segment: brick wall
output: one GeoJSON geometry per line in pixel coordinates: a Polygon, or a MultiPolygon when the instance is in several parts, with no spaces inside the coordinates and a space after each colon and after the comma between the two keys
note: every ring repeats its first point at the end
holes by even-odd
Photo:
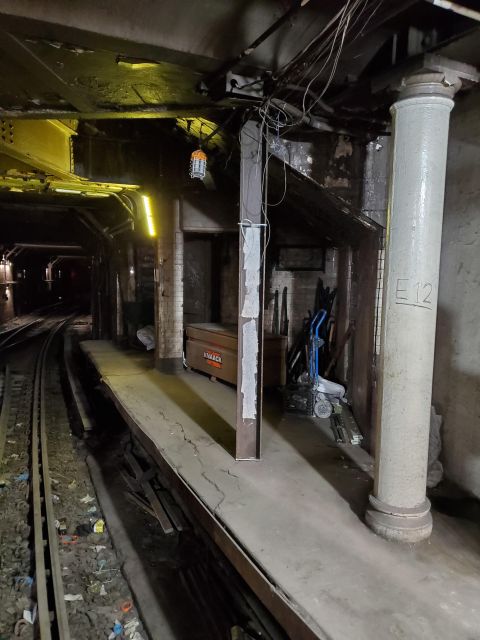
{"type": "MultiPolygon", "coordinates": [[[[274,304],[275,290],[279,291],[279,315],[281,311],[283,289],[287,287],[287,315],[289,322],[289,345],[301,329],[304,317],[308,316],[308,311],[314,308],[316,291],[319,279],[323,279],[323,286],[332,288],[337,286],[337,249],[331,248],[326,251],[325,271],[278,271],[274,268],[268,275],[266,279],[264,322],[265,331],[271,332],[274,312],[274,304]]],[[[238,237],[230,237],[225,241],[222,253],[220,309],[220,318],[222,323],[237,323],[238,303],[238,237]]]]}
{"type": "Polygon", "coordinates": [[[238,313],[238,300],[239,250],[238,235],[232,236],[225,236],[222,248],[221,263],[220,290],[220,322],[226,324],[236,324],[238,313]]]}
{"type": "Polygon", "coordinates": [[[337,251],[334,247],[326,250],[325,271],[279,271],[273,269],[271,276],[266,283],[264,321],[265,331],[271,332],[274,313],[275,299],[275,290],[279,291],[279,315],[281,315],[283,289],[287,287],[287,315],[289,323],[288,328],[289,346],[297,334],[301,331],[304,318],[308,316],[308,311],[314,309],[316,293],[319,279],[323,280],[323,286],[333,288],[337,286],[337,251]]]}

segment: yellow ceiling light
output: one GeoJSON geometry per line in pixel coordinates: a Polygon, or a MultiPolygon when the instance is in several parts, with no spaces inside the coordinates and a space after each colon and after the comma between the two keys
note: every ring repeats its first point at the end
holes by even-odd
{"type": "Polygon", "coordinates": [[[142,195],[142,200],[145,212],[147,222],[148,234],[152,237],[156,237],[156,232],[150,197],[146,195],[142,195]]]}

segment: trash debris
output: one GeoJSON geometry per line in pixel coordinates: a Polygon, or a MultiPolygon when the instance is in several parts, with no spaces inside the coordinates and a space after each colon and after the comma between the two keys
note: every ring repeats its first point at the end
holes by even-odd
{"type": "Polygon", "coordinates": [[[137,337],[140,342],[145,346],[147,351],[149,351],[155,348],[155,327],[151,325],[147,325],[137,331],[137,337]]]}
{"type": "Polygon", "coordinates": [[[100,581],[93,581],[95,582],[91,582],[87,589],[90,593],[96,594],[100,594],[101,589],[103,585],[100,581]]]}
{"type": "Polygon", "coordinates": [[[64,600],[69,602],[78,601],[83,601],[83,597],[82,594],[65,594],[64,596],[64,600]]]}
{"type": "Polygon", "coordinates": [[[17,459],[19,458],[19,454],[13,453],[14,454],[10,454],[9,457],[11,459],[17,459]]]}
{"type": "Polygon", "coordinates": [[[31,587],[33,584],[33,578],[29,576],[19,576],[15,577],[15,584],[17,587],[21,587],[26,586],[31,587]]]}
{"type": "Polygon", "coordinates": [[[64,518],[59,518],[61,519],[56,519],[54,522],[56,529],[61,533],[66,531],[67,530],[67,526],[66,519],[64,518]]]}
{"type": "Polygon", "coordinates": [[[124,624],[124,628],[125,634],[127,637],[131,637],[131,636],[136,630],[140,623],[138,619],[138,618],[135,617],[128,622],[124,624]]]}
{"type": "Polygon", "coordinates": [[[56,494],[52,494],[52,502],[55,503],[55,504],[60,502],[60,496],[59,496],[56,494]]]}
{"type": "Polygon", "coordinates": [[[130,640],[144,640],[143,636],[137,631],[136,631],[130,636],[126,636],[130,638],[130,640]]]}
{"type": "Polygon", "coordinates": [[[132,601],[126,600],[128,601],[124,601],[121,605],[120,608],[123,613],[127,613],[133,608],[133,604],[132,601]]]}
{"type": "Polygon", "coordinates": [[[107,592],[105,588],[104,584],[102,584],[99,593],[99,595],[104,596],[108,595],[107,594],[107,592]]]}
{"type": "Polygon", "coordinates": [[[91,549],[98,553],[102,550],[106,549],[106,546],[104,545],[91,545],[90,548],[91,549]]]}
{"type": "Polygon", "coordinates": [[[113,640],[117,637],[121,635],[123,631],[123,627],[121,623],[117,620],[115,620],[115,623],[113,627],[112,631],[108,637],[108,640],[113,640]]]}
{"type": "Polygon", "coordinates": [[[98,569],[97,569],[96,573],[100,573],[103,572],[104,569],[107,563],[108,562],[104,559],[102,559],[98,561],[97,564],[98,569]]]}
{"type": "MultiPolygon", "coordinates": [[[[14,636],[16,637],[20,637],[22,633],[23,627],[28,625],[27,621],[22,618],[16,622],[14,629],[14,636]]],[[[5,640],[9,640],[10,636],[7,639],[5,636],[5,640]]]]}
{"type": "Polygon", "coordinates": [[[27,471],[24,472],[15,477],[15,481],[19,482],[24,481],[28,481],[29,479],[29,472],[27,471]]]}
{"type": "Polygon", "coordinates": [[[24,609],[23,614],[23,619],[27,622],[32,625],[35,623],[37,612],[37,605],[35,604],[31,610],[29,609],[24,609]]]}
{"type": "Polygon", "coordinates": [[[60,542],[65,545],[76,544],[78,543],[78,535],[60,535],[60,542]]]}
{"type": "Polygon", "coordinates": [[[84,504],[87,504],[94,501],[96,499],[87,493],[84,497],[80,499],[80,502],[84,504]]]}
{"type": "Polygon", "coordinates": [[[105,527],[105,523],[103,519],[99,519],[94,522],[94,523],[92,528],[93,532],[99,534],[104,533],[105,527]]]}
{"type": "Polygon", "coordinates": [[[94,505],[88,509],[86,513],[89,514],[95,514],[97,511],[97,507],[94,505]]]}
{"type": "Polygon", "coordinates": [[[16,444],[16,440],[8,439],[7,439],[6,443],[12,445],[16,444]]]}

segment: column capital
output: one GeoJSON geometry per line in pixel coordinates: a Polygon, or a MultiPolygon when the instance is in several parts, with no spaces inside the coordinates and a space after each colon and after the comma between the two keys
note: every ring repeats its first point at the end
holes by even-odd
{"type": "Polygon", "coordinates": [[[427,53],[408,60],[378,77],[372,81],[372,91],[376,93],[386,90],[400,92],[400,99],[416,96],[436,95],[451,98],[461,88],[467,88],[479,82],[480,74],[476,67],[432,53],[427,53]]]}
{"type": "Polygon", "coordinates": [[[415,97],[428,97],[432,96],[441,97],[452,99],[456,93],[462,86],[462,79],[455,73],[446,70],[444,71],[433,71],[417,72],[403,78],[399,88],[399,92],[398,101],[415,97]]]}

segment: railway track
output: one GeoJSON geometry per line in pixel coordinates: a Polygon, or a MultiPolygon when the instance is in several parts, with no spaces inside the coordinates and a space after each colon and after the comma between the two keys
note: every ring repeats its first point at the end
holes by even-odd
{"type": "Polygon", "coordinates": [[[162,624],[165,606],[178,622],[180,636],[199,640],[219,638],[284,640],[285,636],[275,628],[235,574],[228,568],[207,541],[199,537],[162,482],[162,478],[148,454],[124,432],[110,413],[103,415],[110,427],[104,436],[108,442],[107,460],[100,440],[96,460],[104,465],[92,482],[85,460],[73,445],[72,430],[75,424],[69,414],[61,383],[67,377],[61,363],[59,335],[71,317],[49,319],[50,331],[38,336],[27,349],[20,347],[8,356],[13,365],[0,375],[0,515],[0,637],[20,637],[26,640],[67,640],[71,638],[99,640],[124,629],[122,637],[143,640],[141,614],[152,621],[151,630],[162,624]],[[109,478],[106,503],[121,504],[128,515],[125,522],[126,538],[140,547],[126,552],[138,559],[131,574],[142,597],[137,609],[117,555],[108,531],[97,531],[93,525],[113,517],[95,497],[104,475],[109,478]],[[172,590],[172,595],[153,606],[154,593],[166,594],[172,590]],[[201,626],[183,620],[187,610],[193,618],[202,617],[201,626]],[[135,512],[124,504],[127,498],[134,498],[135,512]],[[146,607],[159,610],[150,619],[146,607]]]}
{"type": "Polygon", "coordinates": [[[121,563],[110,539],[84,457],[83,440],[72,437],[75,419],[70,416],[68,396],[64,394],[65,369],[62,360],[62,346],[59,333],[74,316],[64,313],[48,318],[40,333],[26,345],[22,342],[10,350],[4,360],[10,363],[0,374],[0,638],[20,637],[24,640],[67,640],[71,638],[99,640],[107,637],[124,624],[128,632],[123,636],[143,640],[142,625],[129,588],[122,574],[121,563]]]}
{"type": "Polygon", "coordinates": [[[43,320],[42,318],[38,318],[32,321],[12,330],[3,333],[0,342],[0,352],[1,352],[19,345],[22,342],[29,337],[31,337],[32,329],[37,327],[42,324],[43,320]]]}
{"type": "Polygon", "coordinates": [[[29,465],[28,477],[30,481],[29,492],[32,529],[30,553],[33,557],[32,570],[34,577],[32,588],[33,598],[36,602],[36,608],[32,616],[33,628],[33,637],[42,640],[70,640],[70,635],[64,593],[52,496],[46,422],[46,409],[47,403],[46,384],[47,362],[52,343],[55,337],[71,318],[67,317],[54,321],[38,352],[34,369],[30,376],[14,373],[8,364],[2,376],[2,405],[0,415],[0,463],[3,459],[9,421],[13,413],[16,420],[23,420],[26,428],[25,444],[30,440],[29,465]]]}
{"type": "Polygon", "coordinates": [[[36,363],[33,388],[31,451],[31,482],[33,509],[34,548],[35,564],[35,584],[37,607],[39,637],[43,640],[50,640],[54,638],[69,640],[70,636],[61,569],[51,487],[46,422],[46,366],[49,349],[54,338],[69,320],[65,319],[52,328],[42,346],[36,363]]]}
{"type": "Polygon", "coordinates": [[[70,312],[65,310],[65,305],[61,306],[61,302],[56,304],[47,306],[37,310],[38,317],[34,317],[31,321],[16,327],[0,332],[0,353],[10,350],[52,328],[58,321],[54,314],[64,315],[70,312]]]}

